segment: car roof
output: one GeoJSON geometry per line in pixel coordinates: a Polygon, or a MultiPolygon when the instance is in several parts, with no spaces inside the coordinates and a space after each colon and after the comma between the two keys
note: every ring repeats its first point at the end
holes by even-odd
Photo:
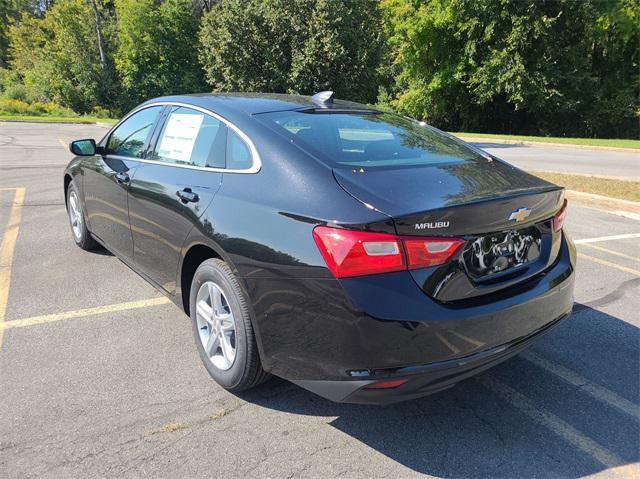
{"type": "Polygon", "coordinates": [[[188,104],[211,110],[215,112],[226,111],[242,112],[250,115],[268,112],[317,108],[340,110],[374,110],[371,106],[344,100],[334,100],[332,104],[321,106],[313,102],[311,96],[268,93],[198,93],[200,94],[178,95],[155,98],[144,103],[146,105],[162,102],[172,102],[188,104]]]}

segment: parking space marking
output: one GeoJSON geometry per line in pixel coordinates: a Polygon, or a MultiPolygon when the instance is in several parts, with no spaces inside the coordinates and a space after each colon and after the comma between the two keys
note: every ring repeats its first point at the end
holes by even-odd
{"type": "Polygon", "coordinates": [[[596,263],[613,268],[635,275],[640,277],[640,271],[630,268],[611,262],[582,253],[578,253],[578,257],[583,258],[596,263]]]}
{"type": "Polygon", "coordinates": [[[640,238],[640,233],[632,233],[628,234],[624,234],[608,236],[591,238],[573,240],[575,244],[582,244],[607,241],[613,240],[624,239],[640,238]]]}
{"type": "Polygon", "coordinates": [[[604,252],[608,254],[614,255],[617,256],[634,261],[640,261],[640,257],[634,257],[615,251],[599,246],[597,246],[593,244],[582,244],[581,246],[587,247],[596,250],[604,252]]]}
{"type": "Polygon", "coordinates": [[[121,303],[90,308],[37,316],[9,321],[0,323],[0,334],[7,329],[31,326],[46,323],[75,318],[84,317],[122,311],[150,307],[172,303],[166,296],[157,298],[121,303]]]}
{"type": "Polygon", "coordinates": [[[640,417],[640,407],[605,388],[592,383],[585,378],[561,365],[551,361],[531,351],[521,353],[521,357],[541,368],[546,370],[559,377],[568,383],[579,388],[593,397],[598,400],[616,408],[625,413],[635,418],[640,417]]]}
{"type": "Polygon", "coordinates": [[[481,384],[495,393],[508,403],[514,407],[534,421],[546,427],[569,443],[608,468],[612,472],[623,477],[634,478],[639,477],[640,469],[636,463],[627,464],[618,456],[597,443],[560,418],[549,412],[539,408],[529,399],[501,381],[486,375],[477,378],[481,384]]]}
{"type": "Polygon", "coordinates": [[[13,256],[18,235],[26,188],[20,187],[17,188],[2,188],[2,190],[15,190],[14,198],[7,223],[0,246],[0,347],[1,349],[4,333],[4,329],[1,327],[4,323],[9,293],[13,256]]]}
{"type": "Polygon", "coordinates": [[[58,141],[63,148],[63,149],[67,150],[68,146],[62,139],[58,139],[58,141]]]}

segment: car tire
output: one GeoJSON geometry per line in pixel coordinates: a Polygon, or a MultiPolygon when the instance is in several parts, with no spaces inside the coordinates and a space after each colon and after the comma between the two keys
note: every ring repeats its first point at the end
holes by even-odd
{"type": "Polygon", "coordinates": [[[97,248],[98,244],[91,234],[88,229],[83,205],[80,199],[79,193],[74,181],[71,181],[68,186],[66,194],[67,195],[66,202],[67,211],[73,238],[77,246],[84,250],[91,250],[97,248]]]}
{"type": "Polygon", "coordinates": [[[252,388],[265,381],[270,376],[262,368],[247,301],[238,281],[227,264],[219,259],[208,259],[199,266],[193,278],[190,291],[190,314],[195,341],[200,357],[208,372],[219,385],[232,392],[238,392],[252,388]],[[233,332],[231,329],[230,322],[233,322],[233,332]]]}

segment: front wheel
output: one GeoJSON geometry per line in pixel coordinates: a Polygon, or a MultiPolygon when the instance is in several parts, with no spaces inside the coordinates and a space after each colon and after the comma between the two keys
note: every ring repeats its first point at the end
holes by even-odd
{"type": "Polygon", "coordinates": [[[91,250],[99,246],[91,235],[87,227],[83,208],[81,203],[79,193],[73,180],[68,184],[67,193],[67,203],[66,201],[68,215],[73,237],[76,245],[85,250],[91,250]]]}
{"type": "Polygon", "coordinates": [[[207,370],[216,382],[229,391],[237,392],[251,388],[265,381],[269,376],[262,368],[248,308],[246,300],[238,282],[227,264],[219,259],[210,259],[203,262],[198,268],[193,279],[190,292],[190,313],[195,341],[200,356],[207,370]]]}

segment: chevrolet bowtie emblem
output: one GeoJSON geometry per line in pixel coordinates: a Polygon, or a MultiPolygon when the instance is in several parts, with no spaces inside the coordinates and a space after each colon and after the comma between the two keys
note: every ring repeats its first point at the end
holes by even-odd
{"type": "Polygon", "coordinates": [[[529,208],[520,208],[515,211],[511,213],[508,219],[511,220],[515,220],[516,222],[520,222],[524,220],[530,215],[531,211],[529,208]]]}

